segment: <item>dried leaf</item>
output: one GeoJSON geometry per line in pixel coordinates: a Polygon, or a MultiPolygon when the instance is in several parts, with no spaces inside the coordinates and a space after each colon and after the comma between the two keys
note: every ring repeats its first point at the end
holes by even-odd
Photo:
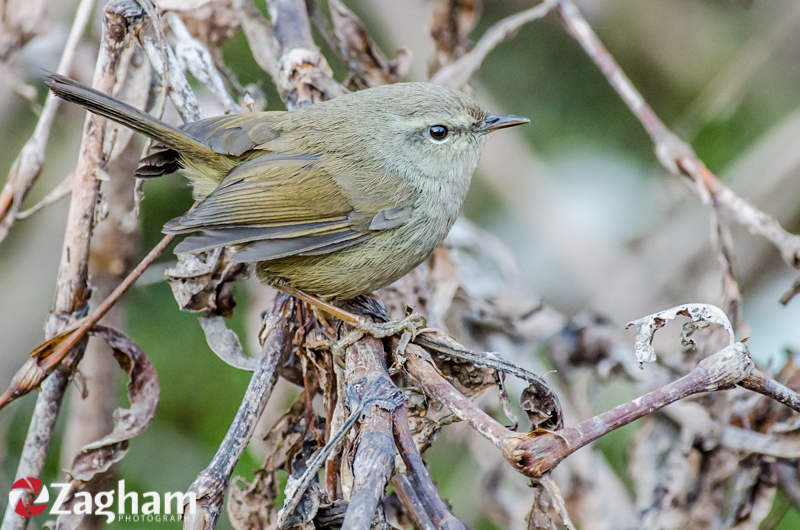
{"type": "Polygon", "coordinates": [[[497,371],[495,373],[495,378],[503,411],[506,416],[513,424],[508,428],[516,432],[519,425],[519,418],[514,413],[511,406],[511,402],[505,384],[505,373],[497,371]]]}
{"type": "Polygon", "coordinates": [[[97,325],[92,329],[91,333],[104,339],[113,350],[113,354],[119,365],[129,375],[128,398],[131,405],[129,409],[118,408],[114,413],[114,429],[110,434],[99,440],[84,446],[75,458],[72,467],[67,473],[72,478],[71,483],[72,488],[70,496],[65,503],[68,512],[59,516],[56,524],[59,530],[76,530],[83,519],[83,515],[70,508],[75,502],[75,492],[85,489],[87,485],[95,476],[108,470],[113,463],[120,462],[127,452],[129,440],[141,433],[150,423],[154,417],[160,394],[160,389],[155,369],[147,357],[133,340],[113,328],[97,325]]]}
{"type": "Polygon", "coordinates": [[[235,332],[227,327],[223,317],[217,315],[209,317],[199,317],[199,320],[209,346],[216,355],[227,364],[239,369],[253,372],[258,364],[258,360],[245,354],[241,343],[235,332]]]}
{"type": "Polygon", "coordinates": [[[59,347],[73,335],[85,320],[85,318],[74,323],[70,328],[39,345],[30,353],[31,359],[27,360],[14,376],[8,388],[0,397],[0,410],[9,403],[33,390],[37,390],[44,379],[57,368],[71,350],[71,349],[59,351],[59,347]]]}
{"type": "Polygon", "coordinates": [[[691,320],[683,326],[681,341],[684,346],[693,346],[697,345],[692,336],[693,332],[713,324],[721,325],[728,331],[730,338],[730,344],[734,344],[735,338],[733,328],[726,314],[719,308],[713,305],[696,303],[681,305],[629,322],[626,327],[636,326],[635,349],[637,360],[640,364],[653,362],[657,359],[652,343],[655,332],[679,316],[689,317],[691,320]]]}
{"type": "Polygon", "coordinates": [[[234,479],[229,491],[227,506],[227,510],[231,526],[236,530],[250,530],[256,528],[262,529],[275,528],[272,524],[276,519],[276,511],[274,503],[278,493],[278,485],[275,475],[258,469],[255,479],[249,484],[240,477],[234,479]]]}
{"type": "Polygon", "coordinates": [[[232,290],[232,282],[246,278],[251,273],[246,265],[231,262],[229,258],[231,252],[228,248],[215,250],[207,254],[191,255],[180,255],[178,264],[165,272],[166,279],[181,310],[196,312],[204,311],[213,314],[229,317],[232,313],[235,303],[232,290]]]}
{"type": "Polygon", "coordinates": [[[530,381],[529,386],[524,389],[520,398],[520,407],[527,415],[532,424],[532,432],[542,429],[551,430],[557,430],[563,428],[563,415],[561,411],[560,405],[554,392],[547,386],[543,387],[540,381],[530,381]]]}
{"type": "Polygon", "coordinates": [[[75,458],[70,474],[74,479],[86,482],[98,473],[104,472],[114,463],[122,459],[127,451],[128,441],[142,432],[150,423],[154,417],[160,394],[160,389],[156,371],[146,355],[133,340],[113,328],[97,325],[90,333],[104,339],[114,352],[114,356],[121,368],[129,375],[128,398],[131,405],[129,409],[117,409],[114,413],[114,430],[103,438],[84,447],[75,458]]]}

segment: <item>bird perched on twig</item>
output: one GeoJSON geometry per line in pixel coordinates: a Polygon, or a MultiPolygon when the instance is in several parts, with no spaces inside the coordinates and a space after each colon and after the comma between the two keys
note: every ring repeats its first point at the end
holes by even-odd
{"type": "Polygon", "coordinates": [[[176,248],[176,253],[195,253],[225,246],[235,247],[232,261],[256,263],[257,276],[264,282],[296,296],[379,337],[421,323],[416,316],[400,323],[374,324],[336,308],[325,300],[368,294],[395,281],[424,261],[446,236],[459,213],[486,138],[489,132],[529,122],[524,117],[491,115],[464,94],[431,83],[401,83],[367,89],[288,112],[264,112],[214,117],[173,127],[148,114],[68,78],[52,74],[46,83],[56,95],[156,140],[136,171],[136,177],[151,178],[182,170],[193,186],[197,206],[164,226],[166,233],[189,234],[176,248]]]}

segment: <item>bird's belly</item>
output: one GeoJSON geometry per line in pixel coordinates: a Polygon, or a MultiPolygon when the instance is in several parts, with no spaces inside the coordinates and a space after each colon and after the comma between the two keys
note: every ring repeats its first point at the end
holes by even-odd
{"type": "Polygon", "coordinates": [[[421,219],[415,219],[407,225],[383,232],[360,244],[329,254],[317,256],[295,256],[259,263],[256,269],[259,279],[268,284],[278,286],[285,284],[317,296],[349,298],[369,293],[389,285],[409,272],[425,260],[446,235],[452,223],[448,219],[438,223],[425,222],[421,219]]]}

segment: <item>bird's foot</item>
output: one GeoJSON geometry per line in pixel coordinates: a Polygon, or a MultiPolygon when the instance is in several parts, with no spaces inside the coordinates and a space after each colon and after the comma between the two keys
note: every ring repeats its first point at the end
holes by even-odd
{"type": "Polygon", "coordinates": [[[354,328],[338,341],[332,345],[332,351],[335,356],[342,358],[347,347],[351,346],[366,335],[378,338],[388,337],[403,332],[409,332],[412,340],[416,337],[418,331],[426,327],[426,322],[424,316],[418,313],[413,313],[402,319],[379,323],[360,315],[355,322],[351,324],[354,328]]]}

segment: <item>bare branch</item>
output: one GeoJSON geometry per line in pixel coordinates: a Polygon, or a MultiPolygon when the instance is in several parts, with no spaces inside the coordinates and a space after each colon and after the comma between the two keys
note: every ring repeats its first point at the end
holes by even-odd
{"type": "MultiPolygon", "coordinates": [[[[664,167],[674,174],[687,176],[696,183],[695,189],[705,203],[709,203],[713,195],[712,206],[717,203],[729,211],[735,220],[750,231],[767,239],[778,249],[785,262],[792,268],[800,269],[800,237],[784,230],[778,221],[738,196],[712,173],[697,156],[688,144],[679,139],[660,119],[627,77],[591,28],[572,0],[558,0],[559,9],[570,33],[581,45],[592,60],[596,63],[611,85],[642,124],[654,143],[656,154],[664,167]]],[[[715,222],[721,222],[718,215],[715,222]]]]}
{"type": "Polygon", "coordinates": [[[143,25],[137,34],[139,40],[151,64],[161,80],[169,86],[169,96],[184,122],[199,121],[203,116],[198,101],[185,77],[174,53],[167,43],[162,34],[156,11],[151,0],[137,0],[146,15],[143,20],[143,25]]]}
{"type": "Polygon", "coordinates": [[[327,62],[313,42],[306,8],[303,0],[268,0],[267,4],[275,29],[277,39],[281,47],[281,54],[278,64],[276,83],[288,110],[340,95],[346,91],[332,77],[332,72],[327,62]]]}
{"type": "Polygon", "coordinates": [[[242,113],[241,109],[227,91],[222,77],[215,67],[211,54],[204,44],[192,37],[179,15],[173,11],[166,15],[177,41],[175,52],[179,61],[184,68],[189,70],[200,82],[206,85],[222,106],[225,114],[236,113],[242,113]]]}
{"type": "Polygon", "coordinates": [[[280,54],[280,45],[277,40],[272,23],[264,17],[262,13],[253,5],[252,0],[233,0],[233,4],[239,18],[244,33],[247,39],[254,58],[261,68],[266,72],[277,82],[278,76],[278,62],[280,54]]]}
{"type": "MultiPolygon", "coordinates": [[[[46,325],[46,333],[50,339],[75,321],[86,307],[90,292],[87,280],[89,251],[100,182],[96,177],[104,160],[105,119],[90,114],[86,120],[68,219],[53,311],[46,325]]],[[[16,477],[40,477],[54,426],[72,368],[83,353],[83,347],[79,347],[72,352],[72,360],[50,377],[37,400],[37,407],[31,422],[16,477]]],[[[105,8],[102,40],[94,76],[93,87],[105,93],[111,93],[116,79],[116,72],[124,43],[129,33],[129,21],[116,11],[121,5],[112,0],[105,8]]],[[[1,530],[19,530],[25,528],[27,520],[14,513],[12,506],[7,510],[1,530]]]]}
{"type": "Polygon", "coordinates": [[[415,444],[409,428],[408,415],[404,405],[396,411],[393,420],[393,430],[396,442],[400,455],[404,462],[411,487],[415,490],[415,495],[423,505],[426,515],[437,529],[456,530],[465,530],[465,526],[450,513],[447,506],[441,497],[435,485],[431,479],[415,444]]]}
{"type": "Polygon", "coordinates": [[[185,507],[183,529],[213,529],[219,517],[225,493],[228,487],[231,475],[253,434],[258,420],[270,396],[278,376],[278,370],[291,347],[291,318],[295,305],[288,295],[278,294],[269,313],[279,317],[279,322],[272,330],[264,343],[258,365],[244,396],[240,407],[229,429],[214,458],[207,468],[200,473],[186,493],[195,493],[196,499],[194,510],[190,507],[185,507]]]}
{"type": "Polygon", "coordinates": [[[800,396],[785,387],[770,380],[754,369],[746,346],[740,341],[701,361],[693,371],[674,382],[579,424],[555,432],[535,433],[525,435],[512,432],[499,424],[453,388],[438,372],[422,350],[412,344],[408,348],[407,373],[425,392],[442,403],[500,449],[507,460],[521,473],[533,477],[541,477],[573,452],[609,432],[684,398],[699,393],[726,389],[738,384],[746,388],[753,388],[798,410],[800,396]]]}
{"type": "MultiPolygon", "coordinates": [[[[358,436],[359,444],[353,464],[353,490],[350,497],[350,501],[342,527],[354,530],[370,530],[378,504],[384,497],[385,489],[394,471],[394,457],[395,453],[392,435],[392,411],[376,403],[372,403],[362,415],[358,436]]],[[[361,340],[347,349],[346,359],[347,387],[360,386],[365,382],[373,381],[381,377],[387,377],[384,363],[385,353],[380,340],[369,337],[361,340]]],[[[357,396],[363,400],[364,396],[357,396]]]]}
{"type": "Polygon", "coordinates": [[[486,56],[499,44],[516,34],[517,30],[526,23],[542,18],[558,4],[558,0],[545,0],[536,6],[506,18],[497,23],[489,29],[471,51],[452,63],[444,66],[431,78],[431,82],[448,86],[459,89],[467,83],[472,75],[479,69],[486,56]]]}
{"type": "MultiPolygon", "coordinates": [[[[52,94],[48,94],[34,132],[19,154],[12,167],[5,185],[0,195],[0,243],[4,239],[12,226],[26,196],[35,183],[43,166],[46,146],[54,117],[61,99],[52,94]]],[[[79,5],[56,72],[62,75],[68,75],[78,45],[84,33],[96,0],[81,0],[79,5]]]]}

